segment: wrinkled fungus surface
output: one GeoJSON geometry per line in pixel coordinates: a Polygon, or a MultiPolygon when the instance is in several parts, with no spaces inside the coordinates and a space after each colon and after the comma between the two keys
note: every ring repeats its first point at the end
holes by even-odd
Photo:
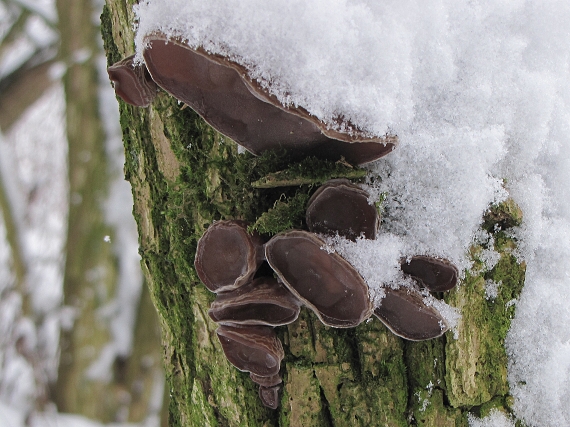
{"type": "Polygon", "coordinates": [[[245,285],[229,292],[219,293],[216,299],[211,305],[208,313],[215,322],[224,323],[277,326],[291,323],[297,319],[300,309],[300,304],[298,300],[287,288],[280,284],[272,277],[260,277],[245,285]]]}
{"type": "Polygon", "coordinates": [[[113,83],[116,94],[129,104],[138,107],[147,107],[153,101],[157,94],[158,88],[152,79],[145,66],[134,64],[134,54],[114,64],[107,69],[109,78],[113,83]]]}

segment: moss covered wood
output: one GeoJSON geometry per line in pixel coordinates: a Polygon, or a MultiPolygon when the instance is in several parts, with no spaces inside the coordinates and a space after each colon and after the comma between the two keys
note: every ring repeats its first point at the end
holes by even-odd
{"type": "MultiPolygon", "coordinates": [[[[512,302],[520,292],[524,278],[524,268],[511,254],[514,243],[502,229],[521,219],[512,212],[512,205],[495,208],[484,224],[496,235],[492,243],[501,254],[501,261],[489,272],[477,256],[484,247],[474,247],[472,255],[478,270],[467,273],[462,285],[445,297],[450,304],[461,308],[464,313],[456,340],[450,331],[440,339],[417,343],[406,342],[392,334],[375,317],[354,329],[334,329],[323,326],[312,313],[304,309],[296,323],[276,329],[286,351],[282,372],[285,384],[279,409],[274,411],[264,408],[258,399],[256,387],[245,373],[239,372],[227,362],[215,335],[216,326],[205,313],[214,296],[199,282],[192,265],[197,241],[213,220],[236,218],[258,223],[264,232],[271,234],[283,228],[303,226],[302,205],[320,179],[314,176],[314,168],[333,174],[338,165],[312,160],[310,170],[304,173],[302,164],[290,165],[282,152],[255,158],[248,154],[238,154],[236,144],[209,128],[190,108],[186,108],[162,92],[148,109],[139,109],[120,103],[121,118],[126,156],[125,175],[132,185],[135,202],[134,214],[138,224],[142,263],[161,322],[165,364],[170,388],[170,425],[175,426],[460,426],[467,425],[467,414],[483,415],[494,407],[508,412],[510,399],[506,374],[506,357],[503,343],[514,309],[512,302]],[[269,181],[282,176],[295,180],[291,173],[304,177],[295,183],[300,186],[260,188],[251,184],[269,181]],[[494,299],[487,298],[485,285],[488,281],[501,282],[498,294],[494,299]]],[[[103,37],[109,65],[134,52],[132,1],[108,0],[102,16],[103,37]]]]}

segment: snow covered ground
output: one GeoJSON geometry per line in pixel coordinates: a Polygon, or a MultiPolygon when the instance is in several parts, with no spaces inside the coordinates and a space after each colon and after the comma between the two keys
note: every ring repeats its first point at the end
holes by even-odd
{"type": "MultiPolygon", "coordinates": [[[[371,254],[381,253],[385,274],[379,281],[368,280],[373,289],[397,279],[399,257],[423,253],[446,257],[462,268],[468,268],[467,248],[480,237],[481,217],[489,205],[511,195],[524,211],[524,223],[514,232],[520,244],[517,256],[528,263],[526,281],[508,339],[509,379],[517,416],[531,426],[570,426],[570,296],[570,108],[570,3],[566,0],[533,1],[519,0],[436,0],[428,2],[413,0],[293,0],[287,1],[241,0],[238,7],[232,0],[146,0],[135,9],[140,20],[137,41],[139,58],[145,35],[157,29],[228,57],[246,66],[252,76],[285,104],[301,106],[334,128],[336,117],[343,117],[371,135],[397,134],[401,143],[393,153],[370,166],[371,174],[380,177],[372,190],[387,193],[388,218],[376,249],[364,241],[357,254],[364,265],[371,254]]],[[[471,420],[472,426],[491,425],[512,425],[511,421],[497,415],[486,421],[471,420]]]]}

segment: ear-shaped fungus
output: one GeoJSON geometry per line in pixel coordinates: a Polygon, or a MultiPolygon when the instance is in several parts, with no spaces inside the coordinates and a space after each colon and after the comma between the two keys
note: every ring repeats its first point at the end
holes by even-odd
{"type": "Polygon", "coordinates": [[[412,289],[404,288],[395,289],[385,288],[385,296],[381,301],[380,306],[375,308],[374,313],[393,333],[405,339],[415,341],[427,340],[441,336],[449,329],[440,313],[434,308],[425,304],[421,295],[412,289]]]}
{"type": "Polygon", "coordinates": [[[239,326],[221,325],[216,331],[225,354],[230,363],[234,365],[238,370],[252,373],[259,377],[273,377],[279,374],[280,364],[284,356],[284,351],[280,342],[273,328],[265,326],[239,326]]]}
{"type": "Polygon", "coordinates": [[[355,129],[345,133],[332,130],[302,108],[289,108],[284,106],[274,97],[270,95],[255,82],[248,78],[245,68],[227,58],[211,54],[200,48],[193,49],[179,39],[169,39],[162,33],[154,33],[146,36],[143,56],[147,67],[154,81],[171,95],[190,106],[214,128],[244,147],[253,154],[258,155],[269,149],[285,148],[300,156],[313,155],[335,159],[342,157],[354,164],[364,164],[377,159],[391,152],[397,144],[397,137],[369,137],[355,129]]]}
{"type": "Polygon", "coordinates": [[[322,249],[326,244],[314,234],[303,231],[290,231],[273,237],[266,245],[266,259],[283,283],[306,305],[313,310],[325,325],[336,327],[354,327],[370,316],[372,308],[367,285],[357,271],[345,260],[336,253],[330,253],[322,249]]]}
{"type": "Polygon", "coordinates": [[[157,94],[158,89],[144,65],[135,65],[133,61],[134,54],[110,66],[107,70],[110,79],[113,83],[116,94],[129,104],[140,107],[146,107],[153,101],[157,94]]]}
{"type": "Polygon", "coordinates": [[[280,375],[279,374],[265,377],[250,373],[250,377],[252,381],[261,386],[268,387],[272,387],[282,383],[282,380],[280,375]]]}
{"type": "Polygon", "coordinates": [[[294,295],[284,286],[280,284],[272,277],[261,277],[232,291],[219,293],[215,301],[211,304],[208,314],[215,322],[249,325],[258,325],[279,326],[294,322],[298,317],[300,309],[300,303],[294,295]]]}
{"type": "Polygon", "coordinates": [[[260,384],[259,391],[259,396],[263,404],[267,407],[273,409],[277,409],[279,402],[279,396],[281,389],[281,385],[278,385],[269,387],[261,386],[260,384]]]}
{"type": "Polygon", "coordinates": [[[368,239],[375,239],[379,224],[379,216],[376,208],[368,203],[368,193],[346,179],[334,179],[328,181],[317,190],[309,200],[306,215],[307,225],[310,231],[323,234],[333,235],[337,234],[353,241],[362,234],[368,239]]]}
{"type": "Polygon", "coordinates": [[[410,275],[417,280],[430,291],[437,292],[447,291],[456,286],[458,278],[458,271],[456,267],[448,261],[428,256],[413,256],[411,259],[402,261],[401,268],[404,273],[410,275]]]}
{"type": "Polygon", "coordinates": [[[253,276],[264,259],[263,240],[257,233],[248,234],[246,222],[237,220],[215,221],[198,241],[195,259],[195,266],[198,276],[208,289],[214,292],[222,292],[232,290],[247,283],[253,276]]]}

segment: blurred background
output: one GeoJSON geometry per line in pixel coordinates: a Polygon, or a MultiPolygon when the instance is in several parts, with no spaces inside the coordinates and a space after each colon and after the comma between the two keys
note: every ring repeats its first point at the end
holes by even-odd
{"type": "Polygon", "coordinates": [[[123,177],[123,150],[117,103],[106,73],[106,63],[99,31],[99,19],[104,0],[0,0],[0,427],[41,426],[77,426],[122,425],[165,426],[167,399],[158,321],[139,264],[137,228],[132,216],[132,199],[130,187],[123,177]]]}

